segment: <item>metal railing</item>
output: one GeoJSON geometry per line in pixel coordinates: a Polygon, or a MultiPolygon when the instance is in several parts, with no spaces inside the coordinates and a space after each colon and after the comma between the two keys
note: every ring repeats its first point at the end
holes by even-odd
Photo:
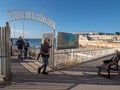
{"type": "MultiPolygon", "coordinates": [[[[54,54],[54,68],[60,68],[64,66],[68,66],[69,65],[83,62],[91,60],[105,56],[112,54],[115,49],[116,49],[120,50],[120,48],[106,48],[96,49],[95,51],[94,47],[92,50],[87,50],[73,49],[68,49],[64,50],[66,49],[62,50],[53,50],[55,51],[54,54]]],[[[39,53],[40,47],[31,47],[30,50],[33,54],[34,52],[35,58],[38,53],[39,53]]],[[[50,59],[49,61],[51,61],[50,59]]],[[[52,66],[51,64],[50,66],[52,66]]]]}
{"type": "Polygon", "coordinates": [[[33,46],[29,47],[29,52],[28,50],[29,54],[29,57],[33,58],[37,58],[38,53],[39,55],[40,50],[40,46],[33,46]]]}

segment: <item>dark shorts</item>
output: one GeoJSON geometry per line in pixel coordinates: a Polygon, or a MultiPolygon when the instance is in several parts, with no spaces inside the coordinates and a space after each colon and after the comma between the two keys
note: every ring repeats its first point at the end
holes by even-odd
{"type": "Polygon", "coordinates": [[[113,61],[111,60],[104,60],[103,63],[105,64],[107,64],[113,61]]]}

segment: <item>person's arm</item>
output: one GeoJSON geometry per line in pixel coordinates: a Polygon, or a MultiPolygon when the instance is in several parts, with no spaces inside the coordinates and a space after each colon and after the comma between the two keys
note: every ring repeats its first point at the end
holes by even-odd
{"type": "Polygon", "coordinates": [[[114,56],[110,59],[111,61],[114,57],[114,56]]]}
{"type": "Polygon", "coordinates": [[[49,53],[50,52],[46,53],[41,50],[40,53],[45,55],[49,55],[49,53]]]}
{"type": "Polygon", "coordinates": [[[119,55],[114,55],[112,58],[112,60],[116,60],[118,56],[119,55]]]}
{"type": "Polygon", "coordinates": [[[19,41],[18,41],[14,44],[18,45],[19,43],[19,41]]]}
{"type": "Polygon", "coordinates": [[[23,39],[22,42],[24,46],[25,44],[24,40],[23,39]]]}
{"type": "Polygon", "coordinates": [[[28,43],[27,42],[28,46],[26,47],[30,47],[30,44],[28,43]]]}

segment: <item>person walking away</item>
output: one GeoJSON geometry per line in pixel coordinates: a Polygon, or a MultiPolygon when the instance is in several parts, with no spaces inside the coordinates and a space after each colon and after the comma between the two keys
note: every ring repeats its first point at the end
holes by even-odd
{"type": "Polygon", "coordinates": [[[19,37],[16,43],[18,50],[18,59],[21,60],[23,59],[22,55],[22,51],[24,46],[24,39],[23,41],[22,36],[19,36],[19,37]]]}
{"type": "Polygon", "coordinates": [[[49,53],[51,47],[53,47],[49,45],[49,39],[45,38],[43,44],[41,44],[41,46],[40,53],[43,61],[43,65],[40,67],[38,67],[38,74],[40,74],[42,67],[43,69],[42,75],[43,74],[48,74],[46,71],[46,70],[48,63],[49,53]]]}
{"type": "Polygon", "coordinates": [[[28,49],[30,45],[29,44],[28,40],[26,40],[24,44],[24,58],[27,59],[28,49]]]}

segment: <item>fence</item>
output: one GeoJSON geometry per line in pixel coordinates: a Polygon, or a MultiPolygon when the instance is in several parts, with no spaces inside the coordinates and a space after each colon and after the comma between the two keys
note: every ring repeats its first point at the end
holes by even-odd
{"type": "MultiPolygon", "coordinates": [[[[64,50],[66,49],[62,50],[53,50],[55,51],[54,54],[54,68],[60,68],[64,66],[68,66],[69,65],[83,62],[87,61],[101,57],[109,55],[113,53],[114,49],[116,49],[120,50],[120,48],[107,48],[95,49],[93,48],[92,50],[88,50],[74,49],[68,49],[64,50]]],[[[32,54],[36,56],[39,52],[40,48],[40,47],[32,47],[31,46],[30,51],[35,54],[32,54]]],[[[52,66],[51,64],[50,66],[52,66]]]]}
{"type": "Polygon", "coordinates": [[[4,81],[2,80],[7,79],[10,77],[10,70],[11,72],[10,67],[10,30],[8,22],[6,22],[6,27],[0,27],[0,81],[4,81]]]}
{"type": "Polygon", "coordinates": [[[108,49],[93,50],[80,50],[82,51],[78,50],[65,51],[54,53],[54,60],[55,68],[61,68],[61,67],[69,65],[83,62],[92,60],[98,58],[112,54],[115,49],[116,49],[120,50],[120,48],[110,48],[108,49]]]}
{"type": "Polygon", "coordinates": [[[37,58],[37,56],[40,51],[40,46],[33,46],[29,48],[29,57],[33,58],[37,58]]]}

